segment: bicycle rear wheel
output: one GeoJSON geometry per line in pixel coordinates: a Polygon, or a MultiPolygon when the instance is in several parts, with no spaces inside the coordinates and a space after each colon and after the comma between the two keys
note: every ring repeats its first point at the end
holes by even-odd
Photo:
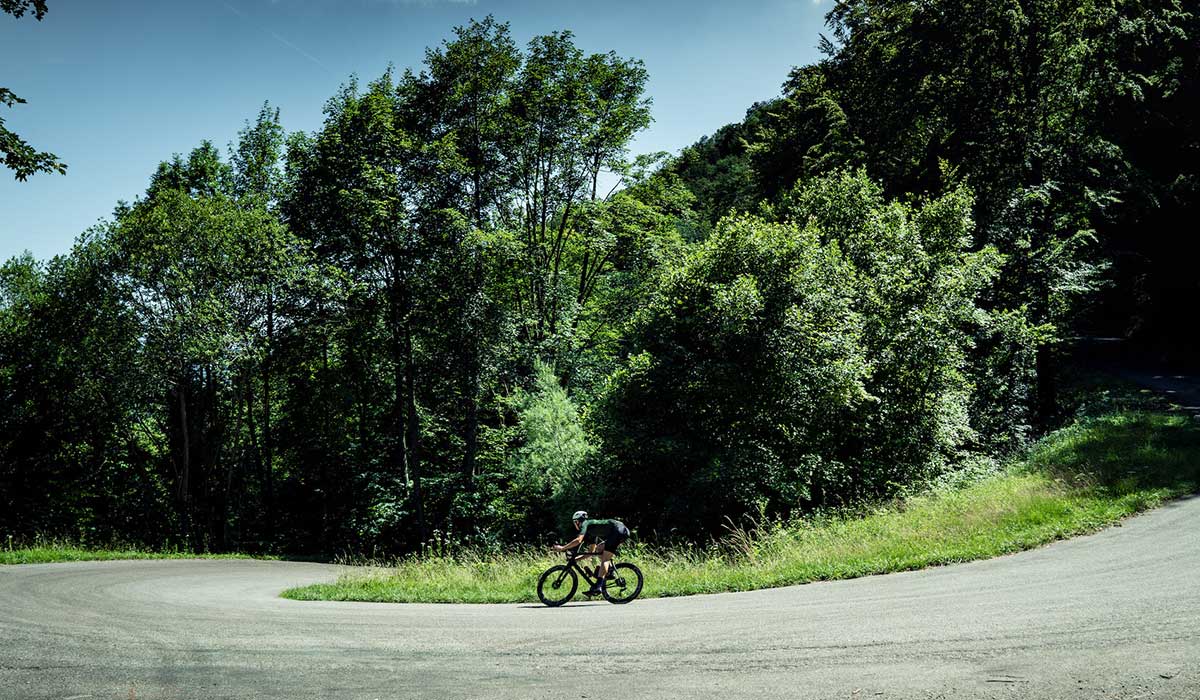
{"type": "Polygon", "coordinates": [[[609,577],[605,580],[602,591],[605,599],[614,604],[623,604],[634,600],[641,592],[643,585],[643,575],[639,568],[629,562],[622,562],[615,565],[609,577]]]}
{"type": "Polygon", "coordinates": [[[570,600],[575,593],[578,585],[578,579],[576,573],[569,567],[561,564],[551,567],[540,576],[537,586],[538,596],[545,605],[553,607],[561,606],[570,600]]]}

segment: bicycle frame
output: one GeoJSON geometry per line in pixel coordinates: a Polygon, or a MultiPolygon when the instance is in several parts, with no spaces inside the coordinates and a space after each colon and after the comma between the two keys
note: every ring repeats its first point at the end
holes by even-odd
{"type": "MultiPolygon", "coordinates": [[[[556,586],[561,583],[569,571],[573,569],[579,573],[590,586],[594,586],[599,580],[598,578],[593,576],[583,567],[578,564],[579,559],[594,557],[599,557],[603,552],[587,552],[581,553],[577,551],[570,551],[566,553],[567,563],[567,568],[560,575],[555,583],[556,586]]],[[[617,560],[615,554],[613,558],[610,562],[610,567],[614,566],[617,560]]]]}
{"type": "Polygon", "coordinates": [[[608,602],[616,604],[628,603],[637,597],[642,590],[644,578],[638,566],[623,560],[618,562],[615,556],[609,560],[611,566],[607,580],[593,575],[590,569],[578,563],[580,559],[603,556],[604,551],[581,552],[576,550],[564,550],[566,563],[552,566],[542,573],[537,582],[537,593],[542,602],[551,607],[558,607],[568,602],[577,593],[580,577],[591,587],[583,594],[590,598],[600,592],[608,602]],[[569,580],[569,586],[563,586],[569,580]]]}

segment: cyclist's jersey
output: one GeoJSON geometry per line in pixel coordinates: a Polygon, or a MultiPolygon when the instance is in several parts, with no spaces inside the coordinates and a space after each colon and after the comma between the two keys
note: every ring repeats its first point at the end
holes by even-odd
{"type": "Polygon", "coordinates": [[[584,521],[580,527],[580,534],[583,538],[583,544],[587,545],[602,541],[612,544],[626,539],[629,535],[628,529],[621,521],[609,519],[590,519],[584,521]]]}

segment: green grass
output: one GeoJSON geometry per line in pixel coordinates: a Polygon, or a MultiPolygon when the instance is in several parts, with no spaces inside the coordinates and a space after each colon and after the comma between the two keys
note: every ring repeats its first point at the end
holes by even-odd
{"type": "Polygon", "coordinates": [[[208,553],[197,553],[181,549],[150,550],[127,546],[92,547],[60,540],[38,538],[31,543],[15,545],[10,541],[0,546],[0,565],[13,564],[31,564],[94,560],[167,559],[192,559],[197,558],[218,559],[277,558],[268,556],[257,556],[235,553],[214,554],[208,553]]]}
{"type": "MultiPolygon", "coordinates": [[[[1001,472],[964,485],[925,492],[855,516],[826,517],[732,529],[726,537],[705,547],[661,549],[633,545],[626,556],[642,568],[647,578],[643,596],[658,597],[748,590],[879,574],[980,559],[1028,549],[1071,536],[1092,532],[1173,498],[1196,492],[1200,481],[1200,429],[1189,415],[1124,409],[1083,420],[1044,438],[1022,459],[1001,472]]],[[[342,575],[338,582],[288,589],[282,596],[300,600],[341,600],[398,602],[533,602],[538,574],[557,559],[547,554],[529,550],[498,557],[468,552],[449,557],[412,557],[342,575]]]]}

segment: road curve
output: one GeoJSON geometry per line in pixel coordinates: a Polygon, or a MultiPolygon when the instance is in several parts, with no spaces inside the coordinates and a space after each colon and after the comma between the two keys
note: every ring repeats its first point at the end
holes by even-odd
{"type": "Polygon", "coordinates": [[[1098,534],[992,560],[914,572],[754,592],[640,601],[627,606],[583,602],[558,609],[516,605],[405,605],[296,602],[276,597],[286,586],[333,579],[336,567],[288,562],[197,560],[98,562],[0,567],[0,698],[206,698],[726,698],[1200,698],[1200,497],[1176,502],[1098,534]]]}

